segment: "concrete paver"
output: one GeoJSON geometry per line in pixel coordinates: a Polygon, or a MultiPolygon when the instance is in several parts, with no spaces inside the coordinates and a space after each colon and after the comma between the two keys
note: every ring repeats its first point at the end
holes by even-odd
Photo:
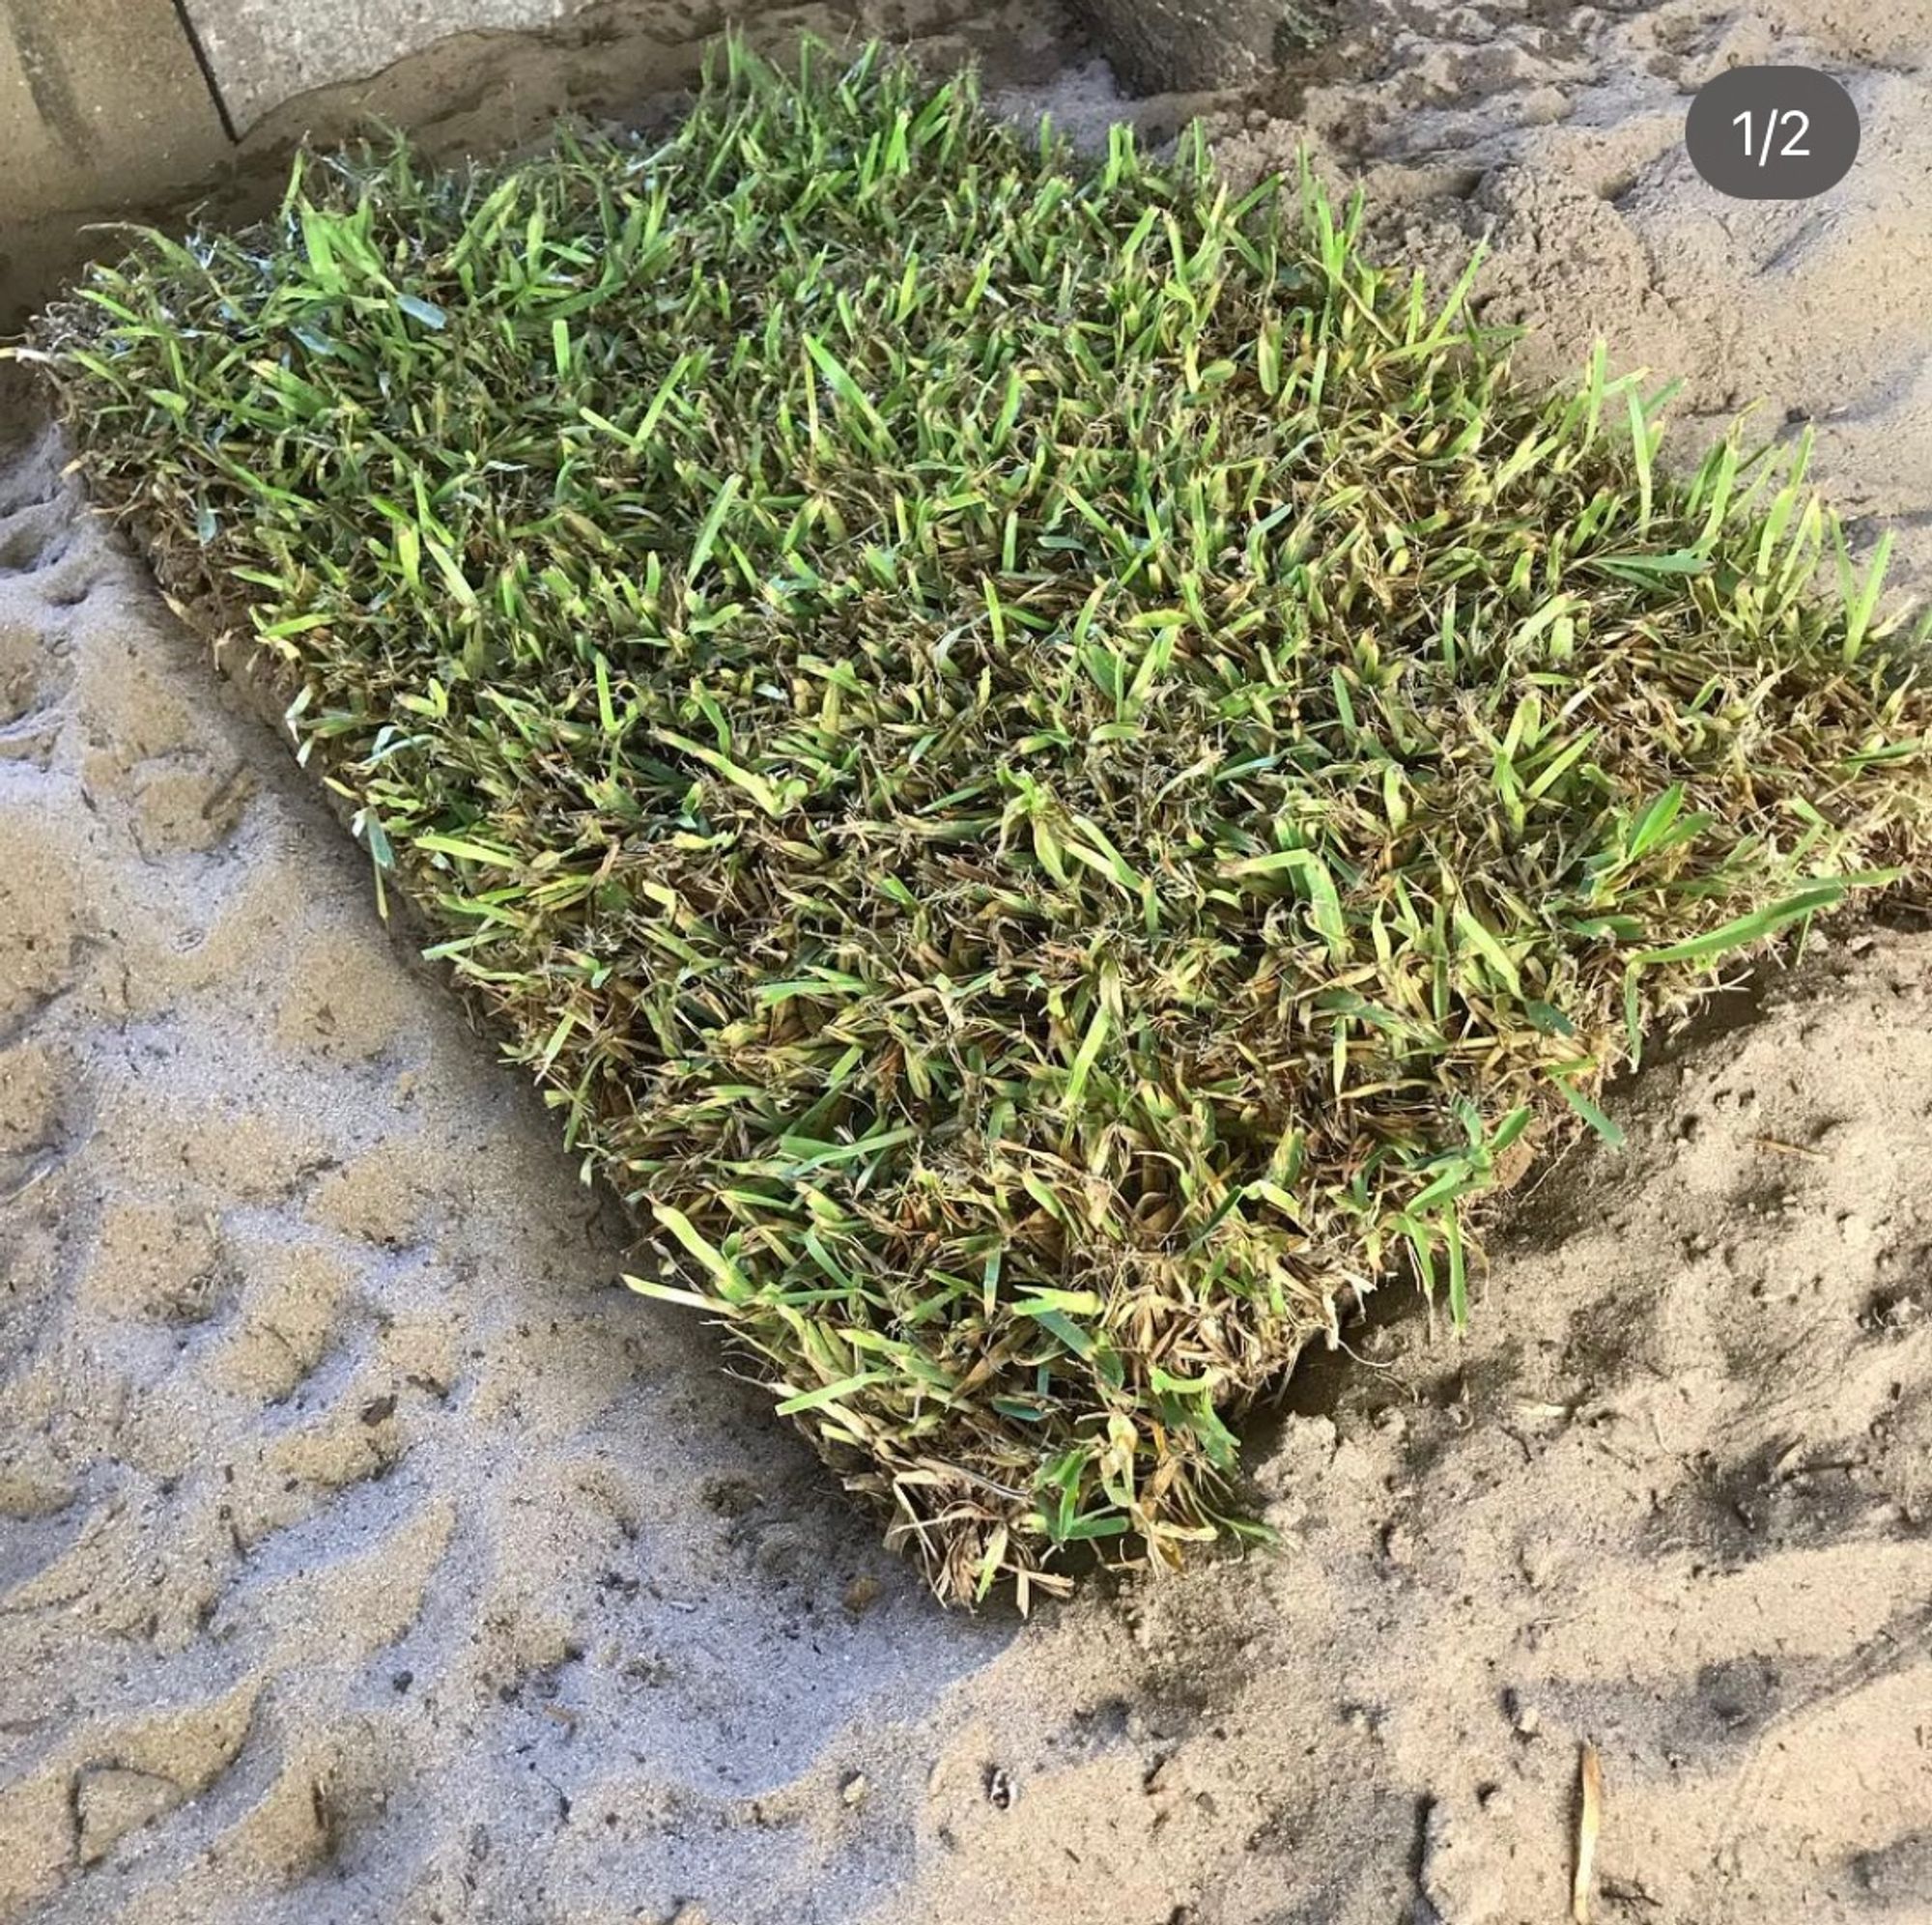
{"type": "Polygon", "coordinates": [[[204,172],[228,146],[214,105],[170,0],[0,0],[0,220],[12,225],[62,208],[97,208],[123,197],[137,200],[204,172]]]}
{"type": "Polygon", "coordinates": [[[315,88],[369,75],[450,34],[468,31],[529,29],[551,24],[579,10],[584,0],[185,0],[231,116],[242,132],[281,102],[315,88]]]}

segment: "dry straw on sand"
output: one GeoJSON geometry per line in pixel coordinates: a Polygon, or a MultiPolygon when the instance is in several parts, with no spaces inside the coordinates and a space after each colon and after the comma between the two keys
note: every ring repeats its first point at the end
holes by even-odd
{"type": "Polygon", "coordinates": [[[1355,231],[1310,184],[1230,199],[1196,146],[1155,165],[1122,133],[1094,167],[991,121],[963,81],[934,88],[879,56],[786,77],[731,49],[676,136],[656,149],[569,134],[534,160],[433,174],[397,150],[302,163],[277,218],[244,234],[147,238],[36,329],[94,489],[141,529],[162,577],[211,634],[247,636],[287,683],[291,722],[373,854],[559,1111],[570,1140],[657,1232],[663,1270],[637,1287],[714,1312],[846,1485],[880,1504],[948,1599],[1062,1586],[1075,1546],[1162,1562],[1237,1523],[1230,1421],[1357,1294],[1403,1265],[1465,1316],[1470,1207],[1528,1145],[1602,1116],[1601,1078],[1727,963],[1920,858],[1926,843],[1929,703],[1910,646],[1800,480],[1801,466],[1726,441],[1686,481],[1657,468],[1658,402],[1593,364],[1577,391],[1547,400],[1511,386],[1496,341],[1360,257],[1355,231]],[[1844,592],[1828,606],[1812,581],[1835,548],[1844,592]]]}

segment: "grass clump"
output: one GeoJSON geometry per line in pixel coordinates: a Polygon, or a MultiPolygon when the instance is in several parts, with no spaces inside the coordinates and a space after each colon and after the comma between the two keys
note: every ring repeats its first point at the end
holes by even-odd
{"type": "Polygon", "coordinates": [[[1156,165],[1121,133],[1093,166],[983,116],[966,81],[932,88],[880,56],[787,77],[733,50],[664,146],[566,135],[538,158],[442,174],[397,150],[300,165],[277,218],[245,233],[146,239],[37,329],[94,488],[133,514],[177,594],[279,665],[302,747],[350,803],[380,877],[413,902],[584,1155],[635,1206],[658,1252],[638,1288],[715,1313],[845,1484],[883,1506],[947,1598],[1061,1585],[1069,1545],[1167,1562],[1230,1523],[1231,1418],[1393,1268],[1466,1312],[1470,1203],[1536,1141],[1601,1116],[1600,1079],[1734,958],[1922,854],[1931,705],[1873,574],[1828,606],[1809,585],[1836,531],[1789,468],[1726,441],[1686,481],[1656,467],[1657,406],[1597,365],[1553,400],[1512,387],[1495,341],[1362,259],[1356,229],[1309,185],[1231,198],[1196,147],[1156,165]]]}

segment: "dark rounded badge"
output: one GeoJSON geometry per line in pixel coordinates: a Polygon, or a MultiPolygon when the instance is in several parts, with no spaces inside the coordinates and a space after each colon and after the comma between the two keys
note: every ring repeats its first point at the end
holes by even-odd
{"type": "Polygon", "coordinates": [[[1733,69],[1713,78],[1698,91],[1688,112],[1685,138],[1690,157],[1701,177],[1728,197],[1755,200],[1810,198],[1837,184],[1851,169],[1859,151],[1861,131],[1857,108],[1844,88],[1829,73],[1800,66],[1751,66],[1733,69]]]}

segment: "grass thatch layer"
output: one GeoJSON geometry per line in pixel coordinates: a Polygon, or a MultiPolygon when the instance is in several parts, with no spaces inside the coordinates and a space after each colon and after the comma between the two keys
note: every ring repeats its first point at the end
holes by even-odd
{"type": "Polygon", "coordinates": [[[1315,191],[1230,199],[1197,156],[1158,167],[1121,135],[1093,170],[877,61],[800,85],[733,55],[674,140],[654,151],[575,137],[518,166],[426,174],[404,153],[305,165],[273,223],[180,246],[152,236],[38,329],[95,488],[135,513],[166,579],[285,665],[296,730],[348,798],[380,871],[422,910],[585,1156],[660,1233],[663,1273],[638,1287],[719,1314],[848,1486],[887,1507],[948,1598],[1031,1584],[1072,1543],[1168,1559],[1216,1529],[1236,1447],[1225,1422],[1333,1322],[1339,1297],[1407,1264],[1464,1316],[1467,1203],[1549,1123],[1569,1127],[1649,1018],[1681,1005],[1731,958],[1924,847],[1931,707],[1864,581],[1828,609],[1807,588],[1836,531],[1786,470],[1723,445],[1687,485],[1655,470],[1655,407],[1595,366],[1576,394],[1546,403],[1510,387],[1493,342],[1371,267],[1315,191]]]}

